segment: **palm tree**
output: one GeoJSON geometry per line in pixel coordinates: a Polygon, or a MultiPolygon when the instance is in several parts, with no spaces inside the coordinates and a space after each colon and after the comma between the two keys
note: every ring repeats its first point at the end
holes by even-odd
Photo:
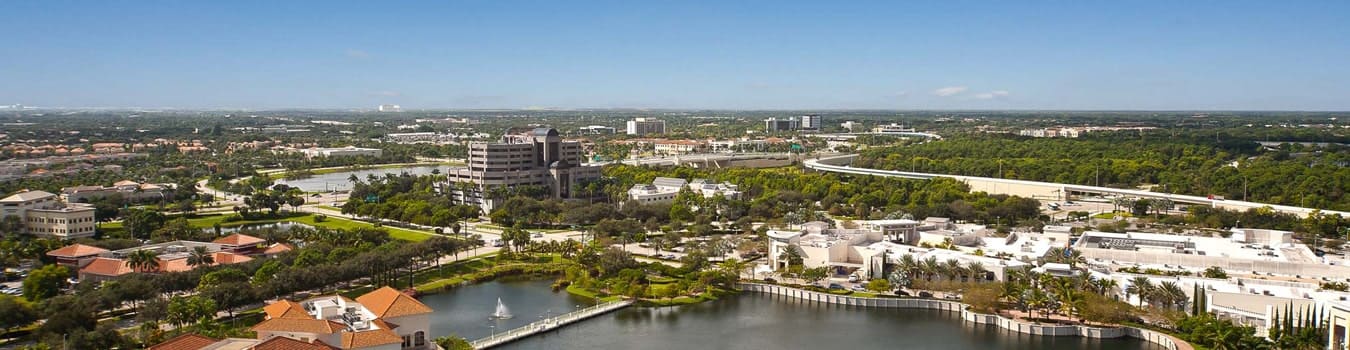
{"type": "Polygon", "coordinates": [[[139,272],[152,272],[157,270],[159,265],[157,256],[153,251],[147,250],[138,250],[127,254],[126,263],[130,268],[139,272]]]}
{"type": "Polygon", "coordinates": [[[986,279],[985,277],[989,271],[979,262],[972,262],[966,265],[966,269],[972,277],[975,282],[979,282],[986,279]]]}
{"type": "Polygon", "coordinates": [[[1113,295],[1113,291],[1118,287],[1118,283],[1116,280],[1107,278],[1095,280],[1095,284],[1097,288],[1099,294],[1106,296],[1113,295]]]}
{"type": "Polygon", "coordinates": [[[941,266],[935,257],[930,256],[922,261],[920,268],[926,276],[928,281],[932,281],[935,276],[941,271],[941,266]]]}
{"type": "Polygon", "coordinates": [[[1050,306],[1050,300],[1049,295],[1045,293],[1042,289],[1032,288],[1027,291],[1026,296],[1027,303],[1030,308],[1030,314],[1031,318],[1035,318],[1035,310],[1050,306]]]}
{"type": "Polygon", "coordinates": [[[914,257],[913,255],[908,254],[901,256],[898,265],[899,269],[905,272],[911,279],[917,275],[920,269],[919,263],[914,257]]]}
{"type": "Polygon", "coordinates": [[[786,266],[790,266],[794,265],[799,264],[802,259],[799,249],[796,245],[789,245],[781,252],[777,259],[781,262],[786,262],[786,266]]]}
{"type": "Polygon", "coordinates": [[[963,275],[964,270],[961,265],[960,262],[954,259],[949,259],[942,263],[941,267],[941,271],[944,276],[948,279],[954,281],[959,277],[963,275]]]}
{"type": "Polygon", "coordinates": [[[1139,306],[1141,306],[1148,295],[1152,294],[1151,291],[1155,288],[1147,277],[1138,276],[1140,277],[1135,277],[1129,280],[1129,286],[1126,286],[1125,292],[1127,301],[1130,295],[1135,295],[1139,297],[1139,306]]]}
{"type": "Polygon", "coordinates": [[[1158,289],[1159,298],[1166,304],[1177,309],[1181,309],[1186,304],[1187,298],[1183,289],[1178,286],[1174,281],[1165,281],[1159,284],[1158,289]]]}
{"type": "Polygon", "coordinates": [[[215,263],[214,258],[211,252],[209,252],[205,246],[198,246],[193,249],[187,259],[187,264],[191,267],[195,268],[204,265],[210,266],[215,263]]]}

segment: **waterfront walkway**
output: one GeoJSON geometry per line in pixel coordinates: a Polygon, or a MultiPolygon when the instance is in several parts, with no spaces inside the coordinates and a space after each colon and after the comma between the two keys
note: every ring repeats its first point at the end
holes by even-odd
{"type": "Polygon", "coordinates": [[[621,300],[599,304],[586,308],[528,324],[524,326],[501,333],[496,333],[488,337],[471,341],[470,344],[476,349],[485,349],[507,343],[536,334],[556,329],[565,325],[626,307],[631,305],[635,302],[631,300],[621,300]]]}

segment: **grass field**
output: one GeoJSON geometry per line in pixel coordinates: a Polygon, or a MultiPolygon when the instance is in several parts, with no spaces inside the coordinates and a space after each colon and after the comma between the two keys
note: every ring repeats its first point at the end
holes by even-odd
{"type": "MultiPolygon", "coordinates": [[[[322,222],[315,221],[313,214],[303,213],[278,213],[279,216],[259,219],[231,221],[225,222],[226,218],[234,214],[200,216],[188,219],[190,226],[208,230],[213,228],[215,224],[219,224],[223,227],[234,227],[252,224],[262,224],[288,221],[300,223],[316,227],[322,227],[334,229],[372,228],[376,226],[369,223],[341,218],[328,217],[322,222]]],[[[422,241],[434,236],[433,232],[385,226],[381,228],[389,232],[391,238],[415,242],[422,241]]],[[[109,222],[98,225],[104,234],[111,235],[122,232],[124,228],[122,222],[109,222]]]]}

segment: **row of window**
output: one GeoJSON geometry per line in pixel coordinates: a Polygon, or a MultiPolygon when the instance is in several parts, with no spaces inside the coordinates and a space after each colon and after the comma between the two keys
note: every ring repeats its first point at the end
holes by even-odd
{"type": "Polygon", "coordinates": [[[30,223],[55,224],[70,224],[94,222],[94,216],[80,217],[71,219],[59,218],[50,218],[38,216],[27,216],[26,221],[30,223]]]}

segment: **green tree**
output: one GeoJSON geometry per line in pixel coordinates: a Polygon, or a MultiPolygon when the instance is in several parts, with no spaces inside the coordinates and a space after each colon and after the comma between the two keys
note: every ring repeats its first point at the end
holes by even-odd
{"type": "Polygon", "coordinates": [[[175,326],[180,327],[197,322],[204,319],[213,319],[217,311],[216,303],[214,300],[198,295],[187,297],[175,297],[170,301],[167,309],[166,320],[175,326]]]}
{"type": "Polygon", "coordinates": [[[821,266],[823,267],[809,268],[803,271],[802,277],[808,280],[813,284],[825,279],[828,275],[828,267],[821,266]]]}
{"type": "Polygon", "coordinates": [[[0,327],[7,331],[28,325],[38,320],[39,316],[30,303],[23,299],[6,295],[0,295],[0,327]]]}
{"type": "Polygon", "coordinates": [[[1203,272],[1203,276],[1207,278],[1222,279],[1226,279],[1229,277],[1225,270],[1217,266],[1213,266],[1208,268],[1203,272]]]}
{"type": "Polygon", "coordinates": [[[474,350],[473,346],[465,339],[454,334],[437,338],[433,341],[438,345],[445,350],[474,350]]]}
{"type": "Polygon", "coordinates": [[[31,300],[37,301],[49,298],[58,295],[61,289],[68,285],[67,279],[71,276],[69,270],[64,266],[52,264],[44,266],[30,272],[29,276],[24,279],[23,284],[23,290],[24,296],[31,300]]]}
{"type": "Polygon", "coordinates": [[[889,292],[893,289],[891,283],[886,279],[873,279],[867,282],[866,288],[870,291],[880,294],[889,292]]]}

